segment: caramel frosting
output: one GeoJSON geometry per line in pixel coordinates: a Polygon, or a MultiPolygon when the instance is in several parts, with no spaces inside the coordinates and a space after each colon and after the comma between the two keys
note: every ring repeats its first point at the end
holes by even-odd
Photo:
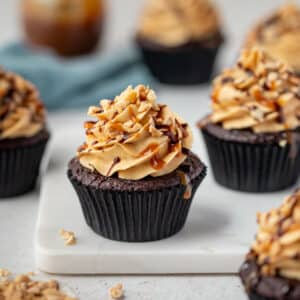
{"type": "Polygon", "coordinates": [[[278,274],[283,277],[287,278],[300,280],[300,190],[297,190],[294,194],[286,198],[281,206],[266,213],[258,213],[257,218],[259,226],[255,241],[248,256],[250,258],[255,258],[260,268],[262,274],[268,276],[275,276],[278,274]]]}
{"type": "Polygon", "coordinates": [[[286,4],[266,19],[258,23],[252,31],[250,32],[246,42],[246,47],[257,46],[262,48],[274,57],[280,59],[298,71],[300,71],[300,8],[293,4],[286,4]]]}
{"type": "Polygon", "coordinates": [[[272,58],[265,52],[257,48],[252,48],[243,51],[238,63],[233,67],[224,71],[221,75],[216,78],[213,85],[212,98],[212,107],[213,111],[209,119],[212,123],[221,124],[225,130],[236,130],[249,129],[256,133],[280,132],[287,130],[294,130],[300,126],[300,78],[295,75],[285,64],[272,58]]]}
{"type": "Polygon", "coordinates": [[[145,9],[145,11],[141,19],[139,29],[139,35],[164,46],[173,47],[179,46],[190,42],[208,39],[214,34],[219,31],[219,17],[215,7],[213,5],[209,0],[148,0],[145,9]]]}
{"type": "Polygon", "coordinates": [[[0,70],[0,140],[6,139],[23,138],[31,137],[35,135],[45,127],[45,110],[40,100],[38,91],[32,84],[16,74],[0,70]]]}
{"type": "Polygon", "coordinates": [[[142,85],[140,85],[134,88],[129,87],[112,101],[108,100],[102,100],[99,106],[89,108],[88,115],[97,119],[94,122],[85,122],[86,136],[86,142],[78,149],[78,155],[80,162],[84,167],[97,171],[104,176],[110,176],[117,174],[119,178],[134,180],[138,180],[150,176],[156,177],[170,173],[176,169],[186,158],[185,149],[190,149],[192,145],[192,133],[188,125],[165,105],[156,104],[156,96],[154,91],[142,85]]]}

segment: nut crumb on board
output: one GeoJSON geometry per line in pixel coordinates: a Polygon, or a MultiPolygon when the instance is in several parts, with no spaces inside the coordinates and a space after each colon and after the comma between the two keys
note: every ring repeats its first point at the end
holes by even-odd
{"type": "Polygon", "coordinates": [[[65,243],[66,246],[75,245],[77,242],[77,240],[74,232],[63,230],[65,229],[61,229],[59,232],[62,238],[64,239],[65,243]]]}
{"type": "Polygon", "coordinates": [[[34,281],[27,275],[19,275],[12,280],[7,280],[0,282],[0,299],[3,300],[76,300],[76,298],[71,297],[65,294],[60,290],[59,284],[56,280],[51,280],[46,282],[38,281],[34,281]]]}
{"type": "Polygon", "coordinates": [[[116,286],[110,288],[109,291],[109,295],[111,299],[122,299],[124,297],[124,293],[123,286],[122,284],[119,284],[115,285],[116,286]]]}

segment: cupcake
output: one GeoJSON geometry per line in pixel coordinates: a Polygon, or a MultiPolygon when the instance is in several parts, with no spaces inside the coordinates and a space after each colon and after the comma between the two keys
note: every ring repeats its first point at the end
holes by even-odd
{"type": "Polygon", "coordinates": [[[294,68],[297,73],[300,73],[300,8],[293,4],[289,3],[281,7],[271,15],[261,21],[252,29],[247,38],[246,43],[246,47],[259,46],[275,58],[279,59],[294,68]]]}
{"type": "Polygon", "coordinates": [[[135,88],[129,87],[113,100],[102,100],[99,106],[89,108],[88,115],[96,120],[86,122],[84,126],[86,131],[86,142],[79,147],[76,157],[69,162],[68,169],[68,176],[79,198],[87,224],[97,233],[102,236],[114,240],[136,242],[159,240],[170,236],[181,230],[184,225],[195,193],[206,173],[206,167],[190,149],[192,145],[192,133],[187,123],[170,110],[168,106],[156,103],[156,97],[154,91],[140,84],[135,88]]]}
{"type": "Polygon", "coordinates": [[[206,142],[214,176],[217,182],[224,186],[235,190],[251,192],[270,192],[287,188],[295,183],[300,173],[300,141],[299,137],[300,121],[300,79],[283,63],[272,58],[264,51],[254,48],[243,51],[236,65],[226,70],[216,78],[213,84],[212,99],[212,113],[198,123],[206,142]]]}
{"type": "Polygon", "coordinates": [[[39,173],[40,165],[49,137],[49,133],[46,127],[45,116],[45,110],[40,100],[38,91],[32,84],[16,74],[0,70],[0,197],[10,197],[19,195],[29,191],[34,188],[39,173]]]}
{"type": "Polygon", "coordinates": [[[258,231],[255,242],[253,244],[251,250],[241,268],[239,274],[250,300],[296,300],[300,299],[300,258],[299,260],[300,246],[300,189],[292,195],[286,198],[282,205],[278,208],[274,209],[267,213],[258,214],[258,231]]]}
{"type": "Polygon", "coordinates": [[[223,41],[218,13],[212,3],[208,0],[148,0],[139,25],[137,36],[137,43],[142,53],[145,62],[154,76],[162,83],[177,84],[194,84],[206,82],[210,79],[213,69],[216,56],[223,41]]]}

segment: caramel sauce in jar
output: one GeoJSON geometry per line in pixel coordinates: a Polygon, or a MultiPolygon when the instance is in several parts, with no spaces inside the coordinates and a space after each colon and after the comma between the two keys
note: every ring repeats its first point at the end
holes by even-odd
{"type": "Polygon", "coordinates": [[[33,46],[50,48],[58,54],[64,56],[75,56],[90,53],[96,48],[101,35],[104,16],[104,9],[103,0],[22,0],[22,16],[25,38],[28,43],[33,46]]]}

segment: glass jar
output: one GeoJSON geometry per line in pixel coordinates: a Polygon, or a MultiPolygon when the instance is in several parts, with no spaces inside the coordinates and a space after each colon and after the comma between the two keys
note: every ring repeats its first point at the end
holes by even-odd
{"type": "Polygon", "coordinates": [[[92,52],[96,47],[100,38],[103,24],[104,14],[103,0],[22,0],[22,17],[25,36],[26,41],[34,46],[45,47],[52,49],[57,53],[64,56],[72,56],[86,54],[92,52]]]}

